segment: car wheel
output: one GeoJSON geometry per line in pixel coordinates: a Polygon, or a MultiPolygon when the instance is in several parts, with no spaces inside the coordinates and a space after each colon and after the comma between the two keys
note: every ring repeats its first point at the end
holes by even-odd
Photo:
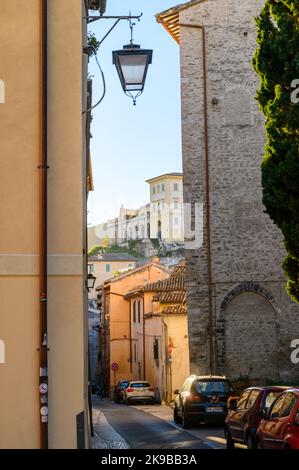
{"type": "Polygon", "coordinates": [[[256,441],[253,434],[251,432],[248,434],[247,441],[247,449],[256,449],[256,441]]]}
{"type": "Polygon", "coordinates": [[[228,429],[226,435],[226,448],[230,450],[234,449],[235,447],[235,443],[233,439],[232,438],[231,433],[228,429]]]}
{"type": "Polygon", "coordinates": [[[179,418],[177,406],[175,406],[173,414],[173,418],[175,423],[177,424],[181,424],[182,423],[182,419],[180,416],[179,418]]]}
{"type": "Polygon", "coordinates": [[[186,429],[190,428],[191,423],[190,420],[188,412],[184,409],[183,408],[182,419],[182,424],[184,429],[186,429]]]}

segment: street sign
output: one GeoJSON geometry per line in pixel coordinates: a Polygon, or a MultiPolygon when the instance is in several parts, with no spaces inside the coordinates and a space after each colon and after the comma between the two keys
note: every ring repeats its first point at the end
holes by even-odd
{"type": "Polygon", "coordinates": [[[112,363],[111,367],[112,371],[117,371],[119,369],[119,365],[116,363],[112,363]]]}

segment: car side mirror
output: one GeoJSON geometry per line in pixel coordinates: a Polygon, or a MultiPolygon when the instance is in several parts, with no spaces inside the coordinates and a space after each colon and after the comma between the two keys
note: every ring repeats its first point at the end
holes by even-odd
{"type": "Polygon", "coordinates": [[[175,394],[173,395],[179,395],[180,391],[177,389],[176,390],[175,389],[173,393],[175,394]]]}
{"type": "Polygon", "coordinates": [[[298,412],[295,417],[295,425],[298,426],[299,426],[299,412],[298,412]]]}
{"type": "Polygon", "coordinates": [[[233,410],[233,411],[237,409],[238,398],[233,398],[229,399],[227,407],[229,410],[233,410]]]}

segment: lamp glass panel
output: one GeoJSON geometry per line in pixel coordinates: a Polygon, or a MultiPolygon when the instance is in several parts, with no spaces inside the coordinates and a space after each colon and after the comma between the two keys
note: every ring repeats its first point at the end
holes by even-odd
{"type": "Polygon", "coordinates": [[[121,68],[126,85],[130,85],[143,84],[144,75],[147,64],[148,56],[146,55],[135,55],[131,56],[127,55],[121,55],[119,58],[121,68]]]}

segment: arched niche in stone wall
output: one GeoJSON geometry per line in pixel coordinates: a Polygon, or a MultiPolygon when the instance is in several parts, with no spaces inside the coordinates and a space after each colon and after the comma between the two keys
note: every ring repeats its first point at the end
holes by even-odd
{"type": "Polygon", "coordinates": [[[227,293],[221,305],[217,331],[217,364],[220,371],[234,380],[245,379],[256,381],[279,380],[279,330],[277,320],[277,307],[273,296],[267,289],[253,282],[246,282],[237,285],[227,293]]]}

